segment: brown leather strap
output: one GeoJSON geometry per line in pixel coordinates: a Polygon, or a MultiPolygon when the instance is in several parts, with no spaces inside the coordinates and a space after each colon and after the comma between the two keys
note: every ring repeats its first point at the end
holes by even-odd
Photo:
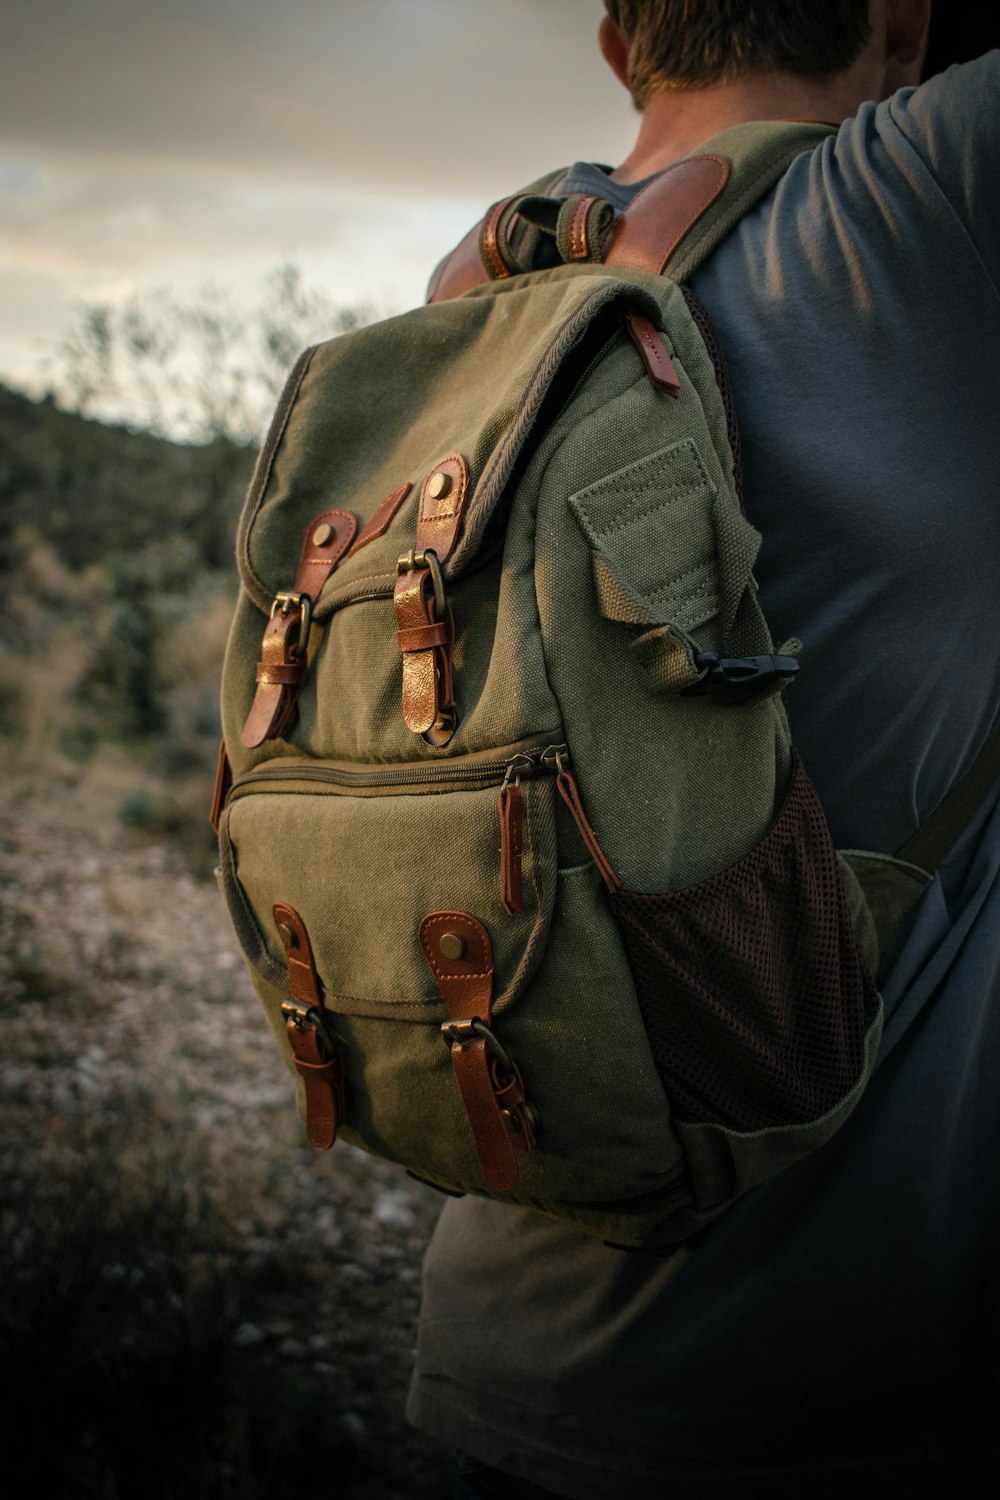
{"type": "Polygon", "coordinates": [[[453,453],[435,463],[423,482],[421,489],[416,536],[417,551],[433,550],[442,566],[446,561],[456,541],[467,496],[469,483],[469,467],[462,453],[453,453]]]}
{"type": "Polygon", "coordinates": [[[433,303],[454,299],[474,287],[486,283],[489,279],[480,254],[480,225],[478,221],[439,266],[429,287],[427,301],[433,303]]]}
{"type": "Polygon", "coordinates": [[[394,595],[398,645],[402,655],[402,709],[406,727],[437,745],[446,744],[455,730],[452,660],[454,621],[445,597],[441,567],[451,552],[457,538],[469,486],[469,465],[459,452],[439,460],[424,479],[421,489],[416,532],[416,550],[399,559],[394,595]]]}
{"type": "Polygon", "coordinates": [[[523,818],[523,800],[520,788],[516,781],[502,786],[498,799],[500,834],[501,902],[505,912],[511,915],[524,910],[522,874],[523,818]]]}
{"type": "Polygon", "coordinates": [[[522,1078],[509,1058],[501,1057],[489,1027],[494,977],[491,943],[485,927],[474,917],[460,910],[429,913],[420,923],[417,936],[452,1020],[443,1030],[451,1038],[451,1061],[471,1128],[484,1181],[498,1193],[513,1190],[517,1180],[517,1151],[530,1150],[534,1144],[534,1118],[526,1103],[522,1078]]]}
{"type": "Polygon", "coordinates": [[[416,734],[429,734],[446,713],[453,700],[451,649],[454,638],[453,618],[448,608],[444,622],[435,619],[435,597],[430,571],[426,568],[414,568],[397,575],[394,593],[394,605],[398,627],[397,635],[402,655],[402,708],[405,725],[416,734]],[[436,629],[439,625],[445,629],[445,644],[415,647],[407,643],[420,638],[423,631],[436,629]]]}
{"type": "Polygon", "coordinates": [[[383,500],[361,530],[346,556],[352,556],[365,546],[384,534],[390,525],[400,507],[412,489],[412,483],[406,483],[395,490],[383,500]]]}
{"type": "Polygon", "coordinates": [[[668,260],[684,237],[721,193],[729,177],[729,163],[724,157],[709,154],[687,158],[674,164],[658,174],[633,197],[611,228],[603,257],[605,265],[661,274],[668,260]]]}
{"type": "Polygon", "coordinates": [[[224,739],[220,740],[214,784],[209,816],[210,827],[218,834],[222,813],[233,779],[224,739]]]}
{"type": "Polygon", "coordinates": [[[277,596],[262,640],[261,659],[257,669],[257,689],[240,738],[246,748],[255,748],[269,738],[278,738],[286,726],[308,672],[306,653],[311,606],[318,598],[323,586],[349,547],[358,526],[354,516],[342,510],[327,510],[314,517],[304,529],[293,588],[277,596]]]}
{"type": "Polygon", "coordinates": [[[295,1067],[303,1079],[305,1088],[307,1138],[314,1149],[325,1150],[332,1146],[345,1113],[343,1069],[332,1036],[323,1022],[323,997],[307,931],[299,914],[287,903],[274,903],[272,912],[284,949],[288,976],[289,1004],[282,1006],[295,1067]]]}
{"type": "Polygon", "coordinates": [[[637,313],[630,313],[626,320],[629,332],[644,361],[650,380],[655,388],[663,390],[676,399],[680,394],[681,387],[679,378],[662,338],[658,331],[649,319],[637,313]]]}
{"type": "Polygon", "coordinates": [[[491,1011],[494,973],[491,942],[485,927],[474,917],[463,911],[437,911],[424,916],[418,928],[418,938],[450,1016],[456,1020],[475,1018],[489,1024],[491,1011]]]}
{"type": "Polygon", "coordinates": [[[500,247],[498,232],[506,212],[517,200],[520,195],[514,195],[498,201],[490,207],[481,224],[479,238],[479,250],[483,265],[487,272],[489,279],[496,280],[509,278],[511,272],[500,247]]]}
{"type": "Polygon", "coordinates": [[[423,625],[397,631],[397,642],[401,652],[406,653],[422,651],[438,646],[450,645],[450,635],[446,622],[436,622],[429,625],[423,625]]]}
{"type": "Polygon", "coordinates": [[[595,196],[582,196],[574,203],[567,226],[567,261],[586,261],[589,257],[589,248],[586,230],[588,212],[600,199],[595,196]]]}

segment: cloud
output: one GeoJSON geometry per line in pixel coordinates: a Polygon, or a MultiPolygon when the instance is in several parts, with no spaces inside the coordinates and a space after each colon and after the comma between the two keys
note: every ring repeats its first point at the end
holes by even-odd
{"type": "Polygon", "coordinates": [[[193,285],[211,275],[240,286],[276,264],[294,259],[345,302],[369,296],[401,307],[419,299],[429,270],[491,200],[559,164],[584,156],[621,159],[635,125],[630,106],[599,59],[594,38],[602,0],[341,0],[121,0],[47,0],[45,5],[18,4],[5,20],[5,44],[0,60],[0,320],[0,373],[27,369],[41,338],[54,339],[77,301],[160,284],[193,285]]]}

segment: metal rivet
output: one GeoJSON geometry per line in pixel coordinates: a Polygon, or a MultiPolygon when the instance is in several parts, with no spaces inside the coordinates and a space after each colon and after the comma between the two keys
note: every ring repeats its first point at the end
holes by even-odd
{"type": "Polygon", "coordinates": [[[451,477],[445,470],[437,470],[428,480],[426,492],[428,498],[435,500],[441,498],[447,494],[451,486],[451,477]]]}
{"type": "Polygon", "coordinates": [[[292,948],[297,946],[297,937],[293,928],[288,923],[278,923],[278,932],[282,942],[286,948],[292,948]]]}
{"type": "Polygon", "coordinates": [[[466,944],[462,937],[454,933],[448,932],[443,934],[439,940],[439,949],[442,955],[451,960],[457,960],[462,958],[465,952],[466,944]]]}
{"type": "Polygon", "coordinates": [[[321,547],[325,546],[331,539],[334,535],[334,528],[328,523],[324,522],[317,526],[312,535],[312,542],[314,546],[321,547]]]}

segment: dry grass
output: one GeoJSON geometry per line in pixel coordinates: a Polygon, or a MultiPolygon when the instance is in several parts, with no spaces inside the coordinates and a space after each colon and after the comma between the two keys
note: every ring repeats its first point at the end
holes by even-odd
{"type": "Polygon", "coordinates": [[[417,1304],[419,1261],[438,1203],[394,1169],[341,1146],[322,1158],[305,1147],[291,1104],[291,1086],[274,1053],[213,886],[197,878],[169,840],[124,827],[114,813],[138,772],[110,750],[83,767],[52,761],[10,768],[0,794],[0,1183],[0,1357],[8,1377],[0,1421],[10,1493],[40,1490],[75,1500],[271,1500],[339,1495],[378,1500],[447,1493],[446,1460],[405,1426],[402,1411],[417,1304]]]}

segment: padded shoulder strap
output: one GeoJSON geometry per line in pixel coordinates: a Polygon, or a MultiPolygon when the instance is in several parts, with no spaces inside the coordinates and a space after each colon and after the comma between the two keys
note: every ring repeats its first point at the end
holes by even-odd
{"type": "Polygon", "coordinates": [[[685,281],[737,222],[765,196],[800,153],[817,147],[837,127],[820,123],[767,121],[737,125],[705,141],[695,152],[656,175],[630,202],[615,223],[603,258],[606,265],[667,275],[677,282],[685,281]]]}
{"type": "Polygon", "coordinates": [[[515,199],[528,195],[546,195],[565,175],[567,168],[561,168],[538,179],[516,194],[493,205],[483,220],[476,223],[448,256],[443,259],[432,274],[427,293],[427,302],[439,302],[459,296],[473,287],[484,283],[497,274],[495,267],[491,269],[484,262],[480,247],[482,233],[485,226],[488,244],[491,223],[494,232],[504,211],[515,199]]]}

